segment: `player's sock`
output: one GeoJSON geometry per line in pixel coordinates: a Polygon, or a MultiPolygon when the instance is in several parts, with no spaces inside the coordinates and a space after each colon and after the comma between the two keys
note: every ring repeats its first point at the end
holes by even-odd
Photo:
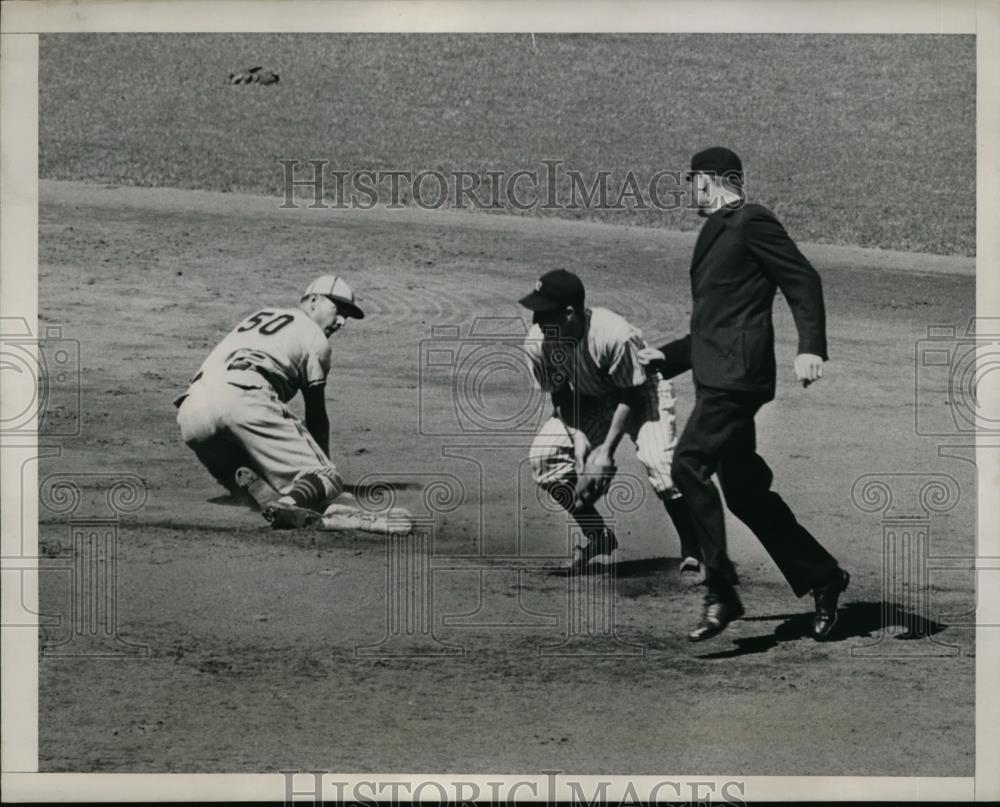
{"type": "Polygon", "coordinates": [[[603,518],[593,505],[584,505],[577,508],[573,511],[573,516],[582,531],[589,541],[598,541],[602,538],[605,528],[605,523],[603,518]]]}
{"type": "Polygon", "coordinates": [[[320,512],[328,497],[327,491],[323,481],[317,474],[307,473],[297,478],[288,492],[280,501],[320,512]]]}
{"type": "Polygon", "coordinates": [[[683,558],[693,558],[700,561],[702,557],[693,516],[687,503],[683,498],[672,498],[664,497],[662,501],[677,533],[680,541],[681,554],[683,558]]]}
{"type": "Polygon", "coordinates": [[[552,498],[572,515],[588,543],[603,541],[606,525],[603,518],[593,504],[574,506],[575,484],[575,477],[555,484],[547,489],[552,498]]]}

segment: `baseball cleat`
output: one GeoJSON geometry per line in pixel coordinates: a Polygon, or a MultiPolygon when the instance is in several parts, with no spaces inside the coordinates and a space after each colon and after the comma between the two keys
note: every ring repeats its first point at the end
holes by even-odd
{"type": "Polygon", "coordinates": [[[266,506],[262,512],[263,517],[269,522],[274,529],[300,529],[315,525],[321,518],[321,514],[315,511],[292,504],[277,501],[266,506]]]}
{"type": "Polygon", "coordinates": [[[379,512],[371,512],[356,506],[335,503],[330,505],[322,515],[322,523],[318,529],[335,531],[344,530],[355,530],[384,535],[406,534],[412,531],[412,520],[408,511],[403,508],[394,508],[379,512]]]}
{"type": "Polygon", "coordinates": [[[612,529],[604,529],[599,538],[590,540],[586,545],[574,547],[571,559],[563,566],[561,571],[566,574],[581,574],[586,572],[592,560],[600,556],[609,555],[617,549],[618,541],[612,529]]]}
{"type": "Polygon", "coordinates": [[[745,612],[742,604],[734,588],[723,592],[711,591],[705,596],[703,616],[698,626],[688,635],[688,639],[693,642],[700,642],[711,638],[719,634],[733,621],[743,616],[745,612]]]}

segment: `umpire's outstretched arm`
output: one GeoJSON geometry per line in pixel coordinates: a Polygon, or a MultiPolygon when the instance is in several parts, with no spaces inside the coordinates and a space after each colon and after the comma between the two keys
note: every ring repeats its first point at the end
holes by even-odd
{"type": "Polygon", "coordinates": [[[664,379],[670,379],[691,369],[691,338],[689,334],[679,339],[675,340],[664,345],[658,349],[664,354],[664,360],[653,362],[652,366],[661,374],[664,379]]]}

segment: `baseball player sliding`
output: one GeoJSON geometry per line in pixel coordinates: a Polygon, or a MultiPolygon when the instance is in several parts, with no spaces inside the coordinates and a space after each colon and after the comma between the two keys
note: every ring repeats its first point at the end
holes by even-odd
{"type": "Polygon", "coordinates": [[[329,422],[325,405],[325,385],[331,362],[330,337],[344,326],[349,318],[364,319],[350,286],[340,277],[327,275],[317,278],[305,291],[298,308],[267,308],[256,311],[237,325],[207,357],[185,393],[175,401],[182,438],[217,481],[237,497],[249,492],[262,508],[263,516],[278,530],[315,525],[327,511],[326,527],[364,528],[374,526],[356,506],[331,504],[343,493],[343,481],[329,455],[329,422]],[[305,401],[304,424],[285,406],[300,390],[305,401]]]}
{"type": "Polygon", "coordinates": [[[569,511],[588,541],[574,549],[567,571],[582,572],[594,558],[611,553],[619,545],[613,531],[607,527],[595,506],[617,472],[613,457],[623,436],[627,433],[636,445],[638,459],[646,469],[652,489],[662,501],[681,541],[683,580],[696,583],[701,575],[699,549],[688,507],[671,481],[671,462],[677,435],[672,384],[654,371],[649,371],[639,362],[639,352],[647,347],[640,332],[617,314],[605,308],[585,306],[585,289],[579,277],[559,269],[542,276],[533,292],[519,302],[533,312],[533,323],[524,345],[532,361],[536,382],[553,397],[554,413],[538,433],[529,452],[535,481],[569,511]]]}

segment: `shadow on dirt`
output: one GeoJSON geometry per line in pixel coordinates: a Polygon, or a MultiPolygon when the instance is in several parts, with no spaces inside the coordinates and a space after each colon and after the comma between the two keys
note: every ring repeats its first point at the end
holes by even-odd
{"type": "Polygon", "coordinates": [[[554,576],[587,576],[608,575],[614,577],[614,586],[618,595],[628,599],[635,599],[645,597],[670,597],[682,595],[689,591],[695,585],[682,582],[679,578],[679,559],[662,557],[620,561],[612,564],[593,563],[582,572],[569,573],[564,569],[550,570],[548,574],[554,576]]]}
{"type": "Polygon", "coordinates": [[[644,578],[651,577],[663,581],[665,586],[670,581],[664,577],[664,573],[673,572],[675,579],[680,560],[672,558],[645,558],[643,559],[605,563],[597,559],[581,571],[569,572],[564,568],[559,568],[548,570],[549,575],[562,577],[571,576],[594,576],[610,574],[617,579],[644,578]]]}
{"type": "MultiPolygon", "coordinates": [[[[871,602],[850,602],[841,607],[837,624],[826,642],[835,642],[857,637],[872,637],[885,631],[891,634],[895,640],[918,640],[937,634],[944,630],[947,626],[908,611],[897,603],[871,602]]],[[[811,629],[813,611],[796,614],[783,614],[743,618],[744,622],[785,620],[771,634],[735,639],[731,649],[697,656],[704,659],[721,659],[768,652],[782,643],[804,639],[812,642],[811,629]]]]}
{"type": "Polygon", "coordinates": [[[614,564],[613,571],[616,577],[621,579],[643,577],[654,575],[660,575],[666,572],[676,572],[679,564],[679,560],[672,558],[649,558],[640,560],[622,561],[614,564]]]}
{"type": "Polygon", "coordinates": [[[230,494],[222,494],[205,500],[209,503],[214,505],[232,507],[238,507],[246,509],[252,509],[247,501],[245,497],[240,497],[230,494]]]}

